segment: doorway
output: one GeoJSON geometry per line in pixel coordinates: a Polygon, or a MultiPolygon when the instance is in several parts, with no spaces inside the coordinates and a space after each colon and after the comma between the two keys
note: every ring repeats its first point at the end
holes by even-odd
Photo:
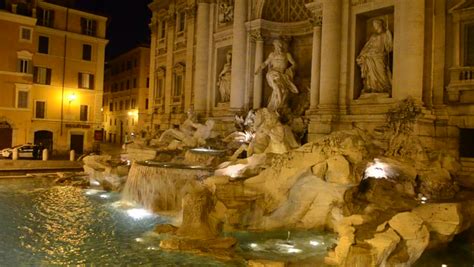
{"type": "Polygon", "coordinates": [[[460,157],[474,158],[474,128],[461,128],[460,131],[459,149],[460,157]]]}
{"type": "Polygon", "coordinates": [[[12,146],[12,130],[11,125],[6,122],[0,122],[0,149],[13,147],[12,146]]]}
{"type": "Polygon", "coordinates": [[[41,143],[51,154],[53,147],[53,133],[50,131],[43,130],[39,131],[36,131],[34,134],[34,144],[39,144],[41,143]]]}
{"type": "Polygon", "coordinates": [[[71,134],[71,136],[70,149],[75,151],[76,155],[80,155],[83,154],[84,142],[84,135],[82,134],[71,134]]]}

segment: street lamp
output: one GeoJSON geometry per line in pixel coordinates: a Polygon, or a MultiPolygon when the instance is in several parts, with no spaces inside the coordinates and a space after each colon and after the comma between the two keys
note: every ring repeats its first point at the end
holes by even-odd
{"type": "Polygon", "coordinates": [[[72,94],[68,96],[69,104],[71,104],[71,102],[77,99],[77,95],[76,97],[75,93],[72,93],[72,94]]]}

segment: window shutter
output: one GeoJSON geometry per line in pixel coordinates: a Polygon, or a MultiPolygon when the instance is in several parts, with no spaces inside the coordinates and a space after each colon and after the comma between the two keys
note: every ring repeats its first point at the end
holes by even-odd
{"type": "Polygon", "coordinates": [[[89,89],[94,89],[94,75],[92,74],[90,74],[89,79],[89,89]]]}
{"type": "Polygon", "coordinates": [[[82,73],[79,72],[78,75],[78,88],[82,88],[82,73]]]}
{"type": "Polygon", "coordinates": [[[21,72],[21,69],[22,61],[23,60],[19,59],[17,61],[17,72],[21,72]]]}
{"type": "Polygon", "coordinates": [[[38,67],[34,67],[33,80],[35,83],[38,83],[38,67]]]}
{"type": "Polygon", "coordinates": [[[37,8],[37,19],[38,25],[43,25],[43,23],[44,13],[43,15],[44,10],[42,8],[38,7],[37,8]]]}
{"type": "Polygon", "coordinates": [[[54,27],[54,19],[55,11],[53,10],[49,10],[50,16],[49,21],[49,25],[50,27],[54,27]]]}
{"type": "Polygon", "coordinates": [[[48,68],[47,70],[46,77],[46,83],[47,85],[51,85],[51,82],[52,70],[48,68]]]}
{"type": "Polygon", "coordinates": [[[94,20],[91,21],[92,35],[95,36],[96,36],[97,28],[97,22],[94,20]]]}
{"type": "Polygon", "coordinates": [[[25,62],[27,62],[27,73],[29,74],[33,74],[33,69],[32,62],[33,61],[29,60],[25,62]]]}

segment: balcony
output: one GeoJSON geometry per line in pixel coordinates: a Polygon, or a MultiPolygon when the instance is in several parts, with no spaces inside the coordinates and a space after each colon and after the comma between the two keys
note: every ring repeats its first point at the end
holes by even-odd
{"type": "Polygon", "coordinates": [[[447,88],[448,100],[453,103],[474,103],[474,66],[469,66],[467,67],[454,67],[450,69],[450,82],[447,88]]]}

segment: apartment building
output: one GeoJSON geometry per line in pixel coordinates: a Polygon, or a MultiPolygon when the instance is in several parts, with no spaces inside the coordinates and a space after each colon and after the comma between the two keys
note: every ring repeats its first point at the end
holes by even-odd
{"type": "Polygon", "coordinates": [[[133,135],[138,134],[146,128],[145,121],[149,104],[148,99],[150,56],[150,51],[149,47],[145,45],[141,45],[130,50],[116,57],[108,62],[106,67],[103,108],[104,112],[104,127],[105,141],[112,143],[122,143],[131,139],[133,135]]]}
{"type": "Polygon", "coordinates": [[[102,108],[105,47],[108,42],[105,38],[107,17],[101,16],[42,1],[16,1],[2,0],[0,4],[0,35],[4,37],[0,43],[0,82],[0,86],[3,97],[0,97],[0,148],[26,143],[43,143],[52,153],[64,153],[73,148],[79,154],[93,149],[94,141],[102,139],[102,108]]]}

